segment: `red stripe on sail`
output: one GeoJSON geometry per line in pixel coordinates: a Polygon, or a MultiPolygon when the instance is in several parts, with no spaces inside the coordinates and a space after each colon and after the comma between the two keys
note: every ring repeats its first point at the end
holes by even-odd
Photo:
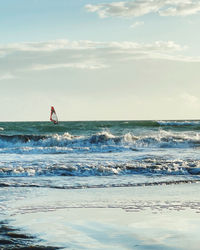
{"type": "Polygon", "coordinates": [[[51,106],[50,120],[55,123],[58,123],[57,116],[55,110],[53,106],[51,106]],[[53,119],[52,115],[53,116],[54,114],[56,119],[53,119]]]}

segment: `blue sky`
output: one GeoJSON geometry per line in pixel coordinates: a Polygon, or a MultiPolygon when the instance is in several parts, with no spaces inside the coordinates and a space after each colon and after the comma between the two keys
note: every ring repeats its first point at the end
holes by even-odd
{"type": "Polygon", "coordinates": [[[200,115],[200,87],[199,83],[200,75],[199,71],[200,61],[200,36],[198,31],[200,26],[200,1],[192,0],[131,0],[127,1],[61,0],[1,0],[0,17],[1,26],[0,31],[0,103],[3,108],[1,114],[1,120],[48,120],[50,105],[54,105],[61,120],[108,120],[131,119],[198,119],[200,115]]]}

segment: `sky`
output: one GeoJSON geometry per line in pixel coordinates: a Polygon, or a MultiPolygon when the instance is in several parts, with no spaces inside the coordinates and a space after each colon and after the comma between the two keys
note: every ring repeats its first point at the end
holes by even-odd
{"type": "Polygon", "coordinates": [[[0,0],[0,103],[1,107],[0,121],[49,121],[50,105],[55,107],[59,120],[67,121],[84,120],[141,120],[188,119],[200,119],[200,0],[131,0],[121,1],[99,0],[0,0]]]}

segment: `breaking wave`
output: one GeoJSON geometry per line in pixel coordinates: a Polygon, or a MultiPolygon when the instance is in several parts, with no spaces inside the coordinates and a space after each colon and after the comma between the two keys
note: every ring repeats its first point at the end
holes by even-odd
{"type": "Polygon", "coordinates": [[[31,176],[78,176],[82,177],[95,176],[130,175],[134,174],[157,175],[163,175],[167,176],[169,175],[200,176],[200,160],[171,160],[151,158],[147,158],[145,159],[128,161],[126,162],[118,162],[114,161],[106,162],[100,162],[97,160],[93,159],[93,162],[84,162],[83,159],[79,162],[58,161],[54,163],[50,162],[23,162],[17,161],[12,163],[12,165],[4,163],[0,163],[0,177],[31,176]]]}
{"type": "Polygon", "coordinates": [[[181,121],[182,120],[178,121],[169,121],[163,120],[165,121],[160,120],[162,121],[157,121],[158,124],[162,126],[176,126],[174,127],[179,126],[177,127],[186,126],[200,126],[200,121],[196,120],[198,121],[193,121],[187,120],[189,121],[185,120],[181,121]]]}
{"type": "Polygon", "coordinates": [[[129,132],[123,135],[115,135],[107,131],[100,132],[89,136],[84,135],[76,136],[72,135],[69,133],[65,133],[61,135],[57,134],[51,135],[0,135],[0,153],[40,153],[51,153],[86,152],[118,152],[130,150],[139,150],[145,148],[185,148],[200,147],[200,133],[194,132],[180,132],[160,130],[159,131],[151,132],[147,134],[143,134],[135,135],[129,132]]]}

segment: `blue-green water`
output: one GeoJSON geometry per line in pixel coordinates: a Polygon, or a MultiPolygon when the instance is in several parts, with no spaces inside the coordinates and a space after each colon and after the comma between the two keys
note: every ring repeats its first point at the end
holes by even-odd
{"type": "Polygon", "coordinates": [[[5,178],[14,177],[37,177],[46,176],[50,178],[54,176],[77,176],[81,177],[94,176],[118,176],[138,174],[145,176],[179,176],[187,178],[199,174],[200,170],[199,167],[200,125],[200,121],[89,121],[81,122],[61,122],[57,125],[47,122],[4,122],[0,123],[0,176],[5,178]]]}

